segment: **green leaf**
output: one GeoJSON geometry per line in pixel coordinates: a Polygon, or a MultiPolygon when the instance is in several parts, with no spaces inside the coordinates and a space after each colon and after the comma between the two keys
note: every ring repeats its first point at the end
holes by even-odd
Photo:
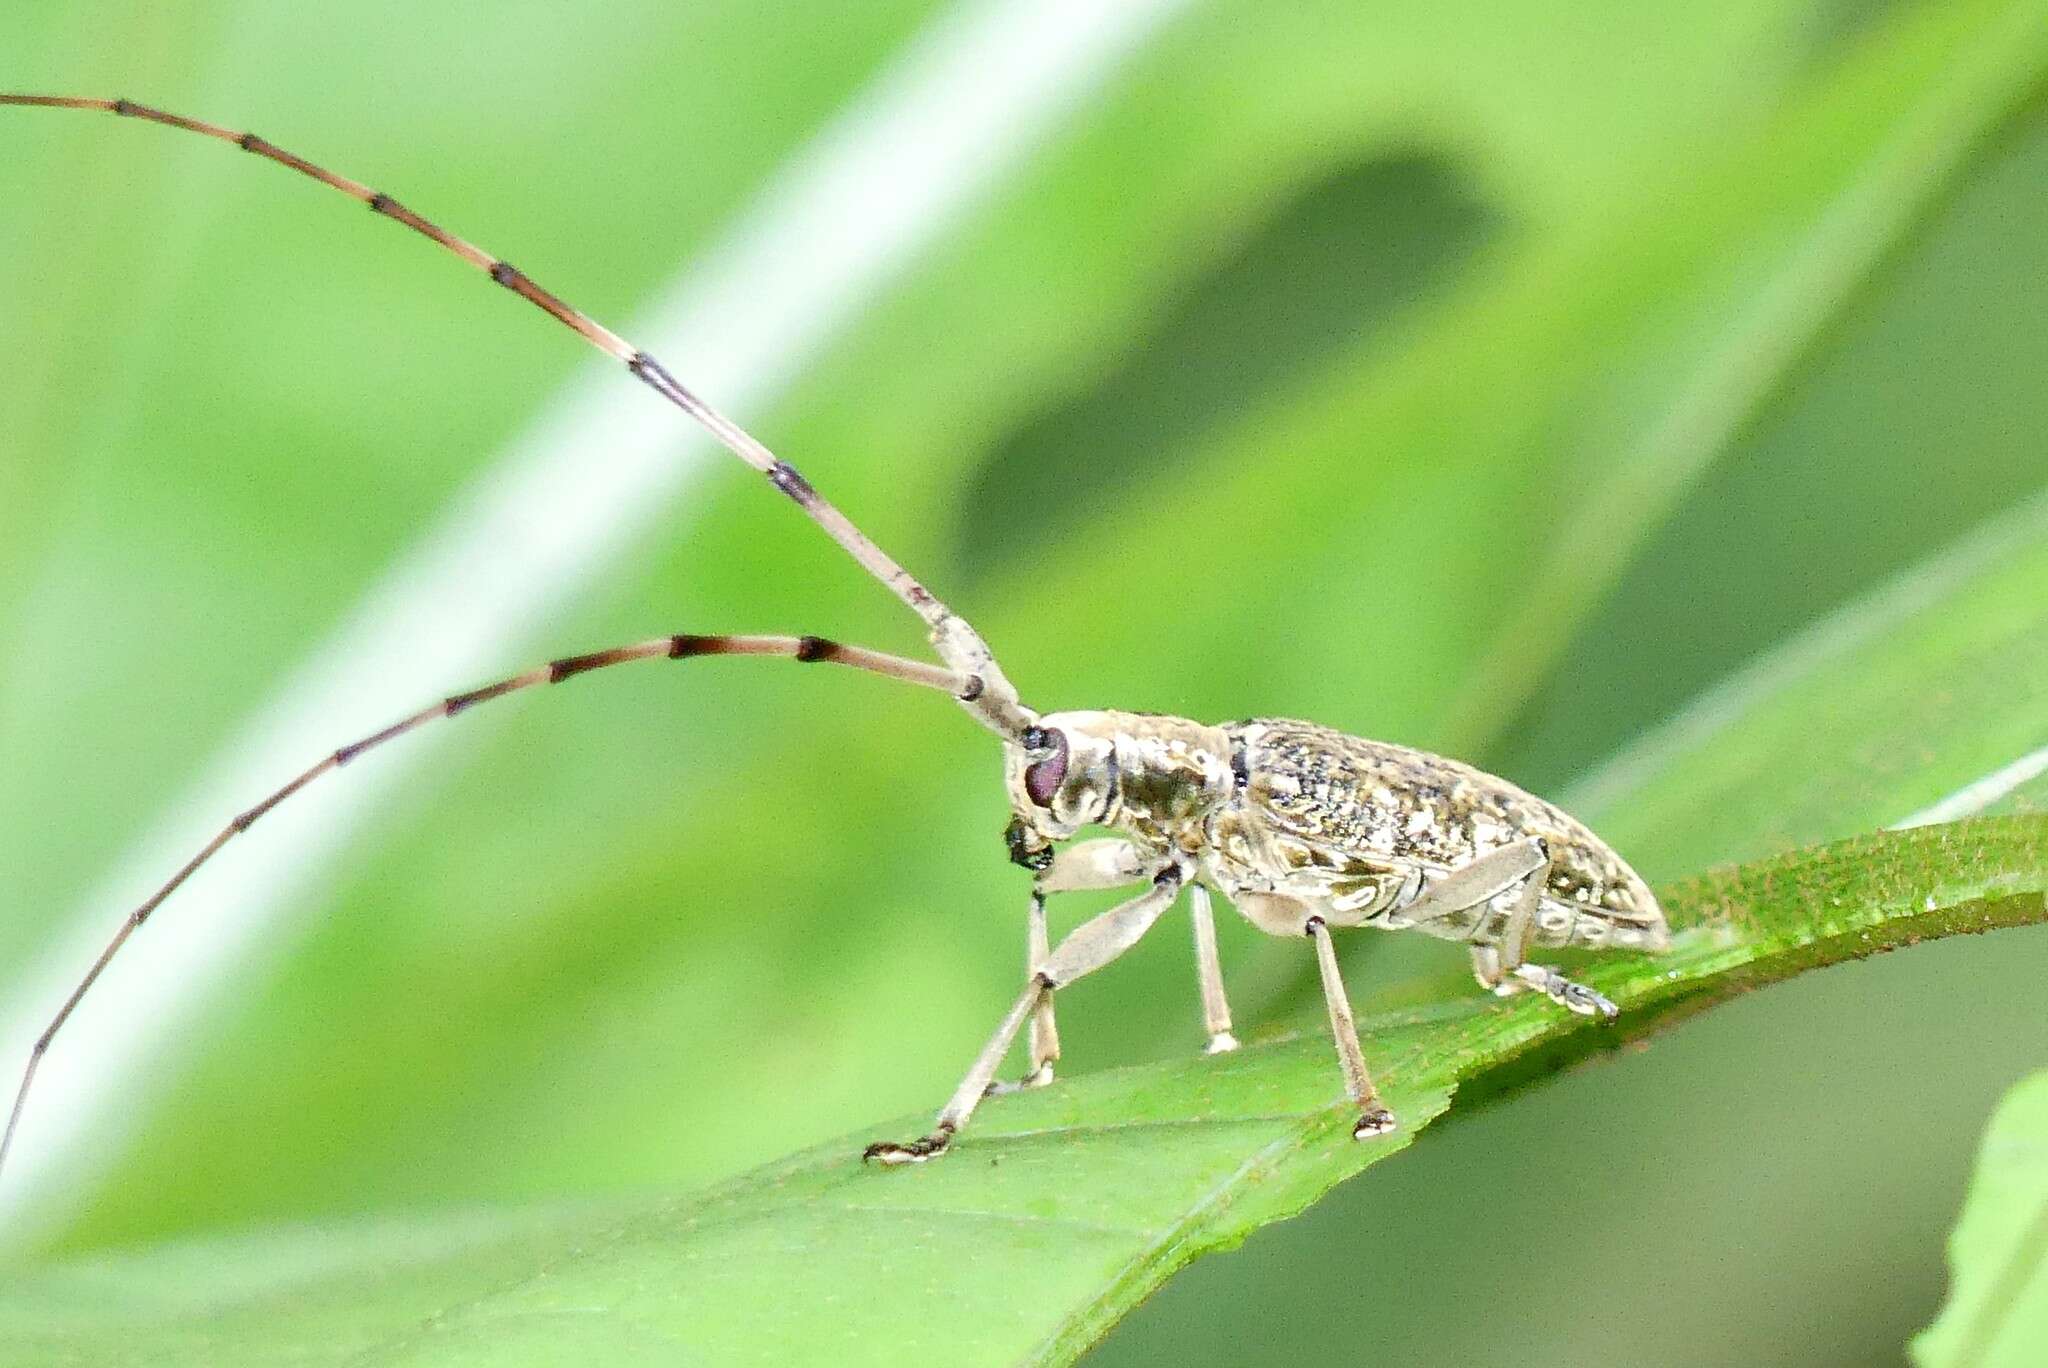
{"type": "MultiPolygon", "coordinates": [[[[1165,452],[1133,432],[1081,453],[1092,465],[1142,464],[1137,532],[1114,500],[1085,536],[988,570],[969,599],[1039,697],[1235,712],[1287,710],[1423,740],[1459,687],[1523,686],[1474,674],[1552,539],[1559,495],[1617,474],[1660,488],[1672,471],[1631,465],[1631,437],[1688,355],[1726,356],[1753,331],[1716,331],[1718,303],[1760,286],[1871,151],[1915,150],[1893,228],[1968,144],[1969,117],[1940,120],[1933,143],[1887,137],[1929,98],[1955,117],[2030,59],[1989,21],[2032,10],[1930,6],[1910,16],[1916,41],[1864,53],[1839,90],[1825,66],[1793,71],[1800,5],[1597,6],[1562,28],[1549,2],[1475,14],[1211,6],[1074,125],[1074,141],[919,268],[764,430],[920,571],[956,547],[960,489],[1015,428],[1095,385],[1177,296],[1302,194],[1361,164],[1447,166],[1502,227],[1316,373],[1297,373],[1165,452]]],[[[208,1058],[167,1107],[136,1099],[142,1138],[85,1217],[84,1242],[272,1216],[639,1185],[672,1190],[930,1093],[1013,975],[1015,878],[998,863],[984,739],[873,695],[751,677],[622,683],[458,744],[478,760],[391,814],[294,970],[191,1034],[208,1058]]],[[[6,195],[6,359],[44,374],[9,437],[37,457],[0,468],[10,658],[0,770],[7,949],[31,946],[151,810],[559,370],[565,346],[486,311],[441,264],[363,225],[338,254],[332,211],[211,148],[170,155],[130,131],[82,123],[21,154],[43,172],[6,195]],[[166,256],[109,251],[140,236],[166,256]]],[[[197,113],[244,119],[428,203],[613,318],[873,68],[922,7],[854,6],[858,24],[774,20],[778,7],[647,7],[537,36],[528,22],[457,34],[469,72],[434,70],[439,35],[380,29],[353,64],[391,75],[370,109],[346,82],[307,82],[279,52],[323,42],[324,5],[158,44],[154,81],[121,66],[119,88],[197,113]],[[520,119],[502,117],[504,88],[528,93],[520,119]],[[673,51],[707,79],[674,80],[673,51]]],[[[665,562],[544,635],[544,653],[677,626],[900,632],[802,529],[736,479],[665,562]]],[[[1148,1026],[1182,1007],[1179,959],[1121,965],[1122,1031],[1074,1030],[1077,1050],[1177,1048],[1148,1026]]],[[[97,11],[40,78],[74,83],[104,43],[97,11]]],[[[1658,501],[1625,500],[1611,546],[1631,545],[1658,501]]]]}
{"type": "MultiPolygon", "coordinates": [[[[567,1351],[613,1363],[830,1361],[844,1363],[1068,1361],[1184,1262],[1301,1208],[1333,1184],[1400,1151],[1460,1096],[1489,1096],[1540,1071],[1638,1037],[1724,998],[1813,968],[1941,936],[2048,921],[2048,818],[2020,816],[1869,836],[1707,874],[1662,890],[1680,934],[1668,957],[1601,960],[1582,974],[1624,1007],[1614,1028],[1591,1027],[1542,1002],[1469,997],[1367,1021],[1368,1045],[1404,1129],[1380,1144],[1352,1142],[1327,1039],[1314,1029],[1216,1058],[1111,1071],[989,1103],[949,1157],[907,1172],[863,1167],[854,1136],[765,1167],[703,1194],[649,1202],[276,1232],[25,1271],[0,1291],[0,1334],[23,1361],[224,1365],[291,1362],[542,1363],[567,1351]]],[[[920,1127],[913,1116],[884,1133],[920,1127]]]]}
{"type": "MultiPolygon", "coordinates": [[[[958,604],[992,635],[1035,703],[1113,703],[1218,717],[1273,710],[1422,742],[1541,555],[1559,491],[1601,480],[1657,406],[1622,371],[1662,394],[1660,361],[1723,349],[1717,302],[1766,288],[1774,262],[1930,101],[1952,111],[1948,64],[2023,70],[2031,47],[2003,44],[2011,5],[1917,12],[1903,37],[1797,83],[1742,55],[1775,50],[1782,12],[1685,11],[1657,42],[1688,70],[1708,36],[1725,65],[1712,90],[1648,82],[1626,28],[1570,40],[1599,109],[1545,124],[1539,160],[1570,165],[1572,180],[1532,173],[1519,130],[1483,143],[1388,122],[1401,82],[1419,80],[1377,10],[1292,12],[1250,24],[1229,4],[1194,10],[1074,121],[1070,137],[930,255],[763,428],[889,548],[951,594],[963,489],[1017,427],[1082,401],[1170,327],[1158,317],[1331,181],[1420,158],[1487,205],[1496,228],[1476,253],[1433,263],[1437,287],[1160,450],[1128,431],[1082,451],[1090,474],[1045,471],[1035,487],[1073,492],[1090,516],[1072,535],[986,568],[958,604]],[[1097,467],[1125,467],[1138,482],[1096,499],[1097,467]],[[1705,180],[1685,153],[1715,123],[1705,180]],[[1617,160],[1603,168],[1579,139],[1596,136],[1617,160]],[[1603,434],[1590,448],[1564,437],[1582,422],[1603,434]]],[[[985,740],[928,702],[763,671],[612,682],[461,737],[445,785],[417,790],[409,822],[374,834],[317,934],[278,983],[257,985],[204,1035],[206,1053],[69,1235],[77,1243],[152,1238],[168,1229],[429,1201],[492,1200],[706,1181],[928,1096],[1010,987],[1017,884],[990,835],[1002,822],[985,740]],[[249,1129],[269,1143],[243,1166],[213,1166],[221,1132],[249,1129]],[[889,822],[853,820],[894,794],[889,822]]],[[[786,626],[890,644],[909,639],[893,607],[852,579],[813,533],[737,478],[661,563],[536,648],[591,646],[672,625],[786,626]]],[[[1120,967],[1116,1002],[1075,1006],[1077,1068],[1169,1048],[1183,1001],[1179,960],[1140,955],[1120,967]]],[[[1467,58],[1439,78],[1480,129],[1498,129],[1493,87],[1534,69],[1496,20],[1415,21],[1409,44],[1454,40],[1467,58]]],[[[1295,960],[1247,940],[1226,946],[1239,982],[1295,960]]],[[[1203,335],[1226,352],[1265,342],[1227,317],[1203,335]]],[[[1514,23],[1548,35],[1554,16],[1533,6],[1514,23]]],[[[1888,223],[1911,221],[1911,179],[1888,223]]],[[[1368,261],[1386,237],[1350,243],[1368,261]]]]}
{"type": "Polygon", "coordinates": [[[1986,1132],[1976,1174],[1948,1250],[1953,1279],[1950,1297],[1938,1320],[1912,1343],[1913,1357],[1926,1368],[2020,1368],[2048,1361],[2048,1071],[2017,1084],[2000,1105],[1986,1132]]]}
{"type": "MultiPolygon", "coordinates": [[[[1773,0],[1657,11],[1611,0],[1580,31],[1525,0],[1485,13],[1197,4],[1071,116],[1058,141],[914,263],[758,426],[880,540],[991,633],[1034,701],[1160,706],[1216,717],[1279,710],[1418,741],[1545,541],[1555,492],[1593,474],[1554,433],[1565,419],[1630,427],[1639,406],[1606,377],[1676,325],[1666,287],[1703,308],[1732,270],[1800,234],[1867,155],[2003,30],[2010,4],[1961,6],[1841,72],[1800,62],[1805,6],[1773,0]],[[976,475],[1020,432],[1129,371],[1171,397],[1178,302],[1339,296],[1291,278],[1316,232],[1351,285],[1399,248],[1423,287],[1367,293],[1336,345],[1305,345],[1169,434],[1092,433],[1086,474],[1036,481],[1085,507],[1075,535],[951,572],[976,475]],[[1488,225],[1438,256],[1400,189],[1420,183],[1488,225]],[[1795,176],[1775,167],[1766,194],[1725,195],[1810,120],[1824,124],[1795,176]],[[1373,213],[1336,226],[1299,210],[1334,185],[1373,213]],[[1089,496],[1105,466],[1134,473],[1115,498],[1089,496]]],[[[990,834],[1002,821],[986,738],[921,698],[743,668],[610,681],[518,717],[478,717],[300,910],[311,930],[280,974],[252,973],[190,1039],[197,1063],[162,1069],[94,1159],[113,1171],[62,1236],[75,1247],[255,1219],[702,1182],[926,1096],[1012,976],[1018,884],[990,834]],[[232,1167],[216,1163],[223,1132],[266,1138],[232,1167]]],[[[4,290],[37,304],[0,320],[46,373],[22,441],[87,474],[48,496],[63,514],[9,653],[43,665],[0,682],[0,861],[11,873],[0,933],[11,959],[52,934],[51,908],[80,909],[126,840],[508,429],[576,352],[418,247],[228,153],[105,122],[17,119],[7,135],[37,174],[0,204],[27,218],[4,290]],[[85,174],[187,232],[164,235],[103,214],[75,237],[33,217],[85,174]],[[101,394],[111,336],[129,388],[101,394]]],[[[372,110],[344,83],[304,83],[278,60],[326,11],[275,11],[265,42],[223,52],[199,34],[146,92],[156,103],[246,121],[436,211],[609,320],[773,170],[930,8],[864,6],[803,25],[769,9],[651,6],[550,34],[586,61],[587,88],[538,85],[524,119],[478,121],[508,83],[469,73],[532,60],[534,36],[503,25],[453,72],[414,80],[434,38],[378,29],[370,68],[396,72],[372,110]],[[653,51],[720,71],[677,90],[653,51]]],[[[536,640],[536,657],[675,628],[778,627],[908,646],[904,615],[739,472],[694,503],[690,525],[536,640]]],[[[1164,1046],[1164,960],[1122,965],[1122,1031],[1078,1024],[1079,1066],[1164,1046]]],[[[1270,317],[1220,305],[1197,318],[1201,357],[1265,349],[1270,317]]],[[[33,68],[55,85],[84,78],[53,55],[33,68]]],[[[206,912],[199,887],[152,925],[206,912]]]]}

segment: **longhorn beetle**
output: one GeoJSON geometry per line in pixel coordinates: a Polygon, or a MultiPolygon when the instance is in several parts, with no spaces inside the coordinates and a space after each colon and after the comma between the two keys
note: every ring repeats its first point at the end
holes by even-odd
{"type": "Polygon", "coordinates": [[[1026,706],[981,636],[865,535],[794,468],[694,394],[656,360],[502,261],[370,187],[307,161],[258,136],[120,99],[0,93],[0,105],[104,111],[214,138],[313,178],[431,240],[584,337],[757,471],[923,621],[939,665],[812,636],[679,634],[565,658],[439,701],[326,755],[233,819],[124,920],[32,1047],[0,1144],[2,1167],[42,1058],[76,1007],[131,935],[219,849],[311,782],[417,727],[517,691],[630,661],[753,654],[844,666],[946,693],[1002,743],[1011,819],[1005,834],[1010,858],[1034,876],[1027,912],[1028,975],[1020,993],[924,1137],[868,1145],[863,1157],[894,1166],[942,1155],[995,1083],[997,1067],[1027,1022],[1030,1067],[1016,1087],[1049,1084],[1059,1052],[1054,995],[1131,948],[1184,892],[1189,898],[1210,1053],[1236,1048],[1216,951],[1209,891],[1221,892],[1260,931],[1312,941],[1357,1139],[1383,1135],[1396,1126],[1369,1075],[1331,941],[1332,928],[1411,929],[1467,944],[1478,983],[1497,994],[1537,991],[1575,1013],[1612,1018],[1617,1008],[1600,994],[1526,958],[1534,946],[1660,951],[1670,944],[1664,915],[1643,879],[1589,829],[1545,801],[1458,761],[1301,722],[1269,718],[1215,726],[1164,715],[1089,710],[1040,714],[1026,706]],[[1051,893],[1126,887],[1143,890],[1049,945],[1044,901],[1051,893]],[[1088,825],[1119,833],[1066,845],[1088,825]]]}

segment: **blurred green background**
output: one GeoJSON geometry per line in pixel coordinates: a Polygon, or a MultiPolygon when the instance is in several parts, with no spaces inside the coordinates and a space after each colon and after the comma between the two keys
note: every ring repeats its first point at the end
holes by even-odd
{"type": "MultiPolygon", "coordinates": [[[[752,427],[985,631],[1033,704],[1296,716],[1457,754],[1555,792],[1734,668],[2048,486],[2048,112],[2038,4],[1748,0],[1702,7],[1502,2],[1438,6],[1187,3],[863,308],[752,427]]],[[[51,1252],[381,1209],[685,1188],[942,1097],[1012,990],[1021,951],[1021,878],[1002,862],[994,748],[962,717],[879,684],[744,662],[613,674],[479,716],[351,840],[349,866],[296,909],[281,966],[247,976],[167,1049],[51,1252]]],[[[589,360],[573,340],[362,211],[216,145],[98,117],[3,110],[0,131],[0,984],[54,938],[120,853],[549,395],[589,360]]],[[[1941,1246],[1992,1101],[2039,1060],[2048,936],[2030,931],[1830,971],[1714,1013],[1643,1052],[1477,1113],[1234,1253],[1197,1263],[1111,1336],[1098,1361],[1862,1363],[1890,1360],[1941,1299],[1941,1246]]],[[[396,194],[619,326],[946,9],[929,3],[405,6],[10,7],[0,18],[4,85],[128,97],[246,128],[396,194]]],[[[906,650],[910,618],[733,462],[696,487],[687,534],[657,540],[501,664],[677,630],[809,631],[906,650]]],[[[1165,933],[1061,1004],[1068,1072],[1185,1053],[1200,1042],[1185,944],[1165,933]]],[[[1363,1004],[1458,989],[1462,966],[1442,947],[1358,938],[1344,952],[1363,1004]]],[[[1313,975],[1299,950],[1229,924],[1222,949],[1241,1021],[1281,1014],[1313,975]]],[[[1757,834],[1700,841],[1702,863],[1772,848],[1757,834]]],[[[1927,803],[1971,779],[1923,756],[1927,803]]],[[[203,885],[163,915],[205,917],[203,885]]]]}

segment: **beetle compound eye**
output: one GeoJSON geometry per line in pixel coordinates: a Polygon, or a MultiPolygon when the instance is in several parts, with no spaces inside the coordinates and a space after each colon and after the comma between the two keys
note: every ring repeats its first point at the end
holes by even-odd
{"type": "Polygon", "coordinates": [[[1049,807],[1063,780],[1066,766],[1066,756],[1060,755],[1048,760],[1036,763],[1028,768],[1025,775],[1025,784],[1027,795],[1038,807],[1049,807]]]}
{"type": "Polygon", "coordinates": [[[1044,743],[1051,747],[1052,753],[1048,758],[1035,762],[1026,769],[1024,777],[1025,791],[1032,802],[1041,807],[1049,807],[1065,779],[1068,766],[1069,752],[1065,734],[1057,730],[1045,730],[1039,734],[1044,743]]]}

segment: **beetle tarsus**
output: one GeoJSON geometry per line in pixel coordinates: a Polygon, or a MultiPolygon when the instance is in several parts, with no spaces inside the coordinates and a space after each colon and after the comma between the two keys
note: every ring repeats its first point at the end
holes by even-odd
{"type": "Polygon", "coordinates": [[[862,1155],[863,1162],[877,1161],[890,1166],[921,1163],[947,1152],[953,1138],[954,1128],[943,1124],[931,1133],[907,1143],[875,1142],[865,1148],[862,1155]]]}
{"type": "Polygon", "coordinates": [[[1014,1081],[992,1081],[984,1093],[984,1097],[995,1097],[1048,1086],[1055,1081],[1055,1069],[1050,1060],[1042,1063],[1014,1081]]]}
{"type": "Polygon", "coordinates": [[[1610,999],[1593,989],[1569,979],[1548,966],[1524,964],[1512,971],[1512,976],[1494,988],[1495,993],[1504,996],[1515,992],[1531,990],[1539,992],[1578,1015],[1597,1016],[1606,1021],[1616,1020],[1620,1010],[1610,999]]]}
{"type": "Polygon", "coordinates": [[[1366,1108],[1353,1126],[1352,1135],[1355,1140],[1364,1140],[1378,1138],[1396,1130],[1398,1125],[1396,1118],[1390,1110],[1381,1104],[1373,1103],[1366,1108]]]}

